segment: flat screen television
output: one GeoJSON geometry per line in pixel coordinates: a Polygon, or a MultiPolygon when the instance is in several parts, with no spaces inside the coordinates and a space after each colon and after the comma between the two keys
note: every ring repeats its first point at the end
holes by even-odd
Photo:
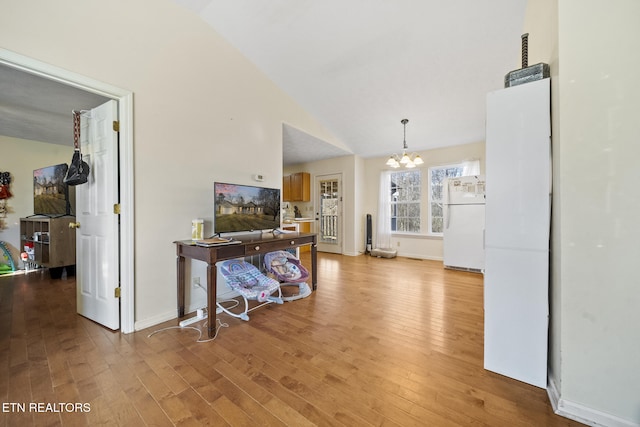
{"type": "Polygon", "coordinates": [[[69,196],[69,186],[63,182],[68,169],[68,165],[64,163],[33,170],[34,215],[58,216],[69,215],[71,211],[69,196]]]}
{"type": "Polygon", "coordinates": [[[214,182],[214,233],[224,233],[275,229],[280,227],[280,189],[216,182],[214,182]]]}

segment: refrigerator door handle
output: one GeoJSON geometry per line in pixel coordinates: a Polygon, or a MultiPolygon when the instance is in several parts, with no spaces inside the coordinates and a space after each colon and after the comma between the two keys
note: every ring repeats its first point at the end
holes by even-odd
{"type": "Polygon", "coordinates": [[[443,207],[444,211],[444,229],[448,229],[449,228],[450,220],[450,210],[451,210],[448,204],[444,204],[443,207]]]}

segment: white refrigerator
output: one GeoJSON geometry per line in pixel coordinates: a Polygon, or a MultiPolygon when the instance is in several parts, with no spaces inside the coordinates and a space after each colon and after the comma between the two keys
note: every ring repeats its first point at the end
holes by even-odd
{"type": "Polygon", "coordinates": [[[465,176],[467,177],[450,178],[445,181],[443,199],[443,259],[445,268],[460,269],[470,271],[481,272],[484,268],[485,188],[485,180],[483,176],[465,176]]]}
{"type": "Polygon", "coordinates": [[[491,92],[487,96],[486,143],[486,204],[484,302],[485,314],[484,368],[546,389],[549,310],[548,302],[551,170],[550,80],[545,79],[491,92]]]}

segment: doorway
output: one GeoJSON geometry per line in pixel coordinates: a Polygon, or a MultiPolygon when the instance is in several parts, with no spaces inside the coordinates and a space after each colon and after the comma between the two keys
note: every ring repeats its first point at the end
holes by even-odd
{"type": "Polygon", "coordinates": [[[318,239],[318,251],[342,254],[342,178],[341,174],[333,174],[331,175],[320,175],[316,176],[316,202],[317,210],[316,215],[318,239]]]}
{"type": "Polygon", "coordinates": [[[119,183],[120,201],[120,241],[119,245],[120,285],[121,295],[120,300],[121,332],[130,333],[135,331],[134,316],[134,221],[133,202],[134,198],[133,185],[133,93],[39,61],[15,53],[4,49],[0,49],[0,64],[34,75],[61,83],[114,100],[118,103],[120,149],[119,153],[120,175],[119,183]]]}

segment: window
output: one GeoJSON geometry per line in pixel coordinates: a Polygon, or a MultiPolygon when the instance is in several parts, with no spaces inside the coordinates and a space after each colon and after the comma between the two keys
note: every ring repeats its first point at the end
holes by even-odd
{"type": "Polygon", "coordinates": [[[429,234],[438,235],[442,235],[443,231],[443,198],[444,182],[445,178],[449,178],[463,176],[464,164],[456,164],[447,166],[429,168],[429,186],[430,190],[429,211],[429,234]]]}
{"type": "Polygon", "coordinates": [[[391,209],[391,232],[420,233],[421,227],[420,221],[421,209],[421,174],[420,170],[411,170],[413,171],[393,172],[390,175],[391,209]]]}
{"type": "Polygon", "coordinates": [[[428,173],[426,168],[397,171],[387,171],[389,178],[389,188],[381,189],[386,194],[390,194],[390,199],[382,202],[390,205],[390,214],[391,232],[435,236],[442,236],[444,223],[443,210],[444,182],[446,178],[451,178],[470,175],[476,175],[480,173],[480,164],[477,159],[464,162],[428,168],[428,173]]]}

